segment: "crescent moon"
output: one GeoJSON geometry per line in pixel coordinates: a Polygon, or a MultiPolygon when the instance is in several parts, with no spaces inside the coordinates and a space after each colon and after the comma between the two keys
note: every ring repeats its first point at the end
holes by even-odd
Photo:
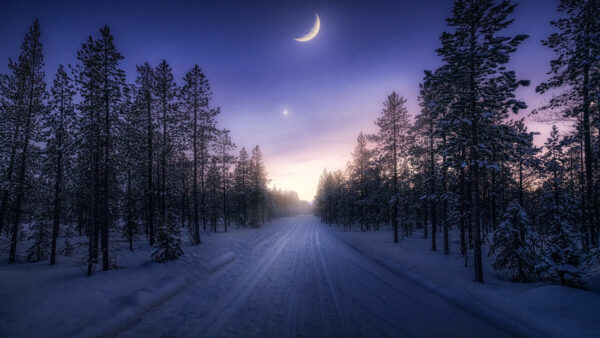
{"type": "Polygon", "coordinates": [[[296,41],[303,42],[309,41],[316,37],[319,32],[320,28],[320,21],[319,17],[317,13],[315,13],[316,17],[316,20],[310,32],[303,36],[298,38],[295,38],[296,41]]]}

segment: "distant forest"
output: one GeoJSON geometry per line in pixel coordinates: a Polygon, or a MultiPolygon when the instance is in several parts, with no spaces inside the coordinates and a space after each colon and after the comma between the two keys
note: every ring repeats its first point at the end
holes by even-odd
{"type": "Polygon", "coordinates": [[[528,130],[525,120],[511,117],[528,107],[514,95],[518,87],[531,85],[507,67],[511,56],[528,36],[524,34],[509,36],[502,32],[513,23],[511,16],[516,6],[508,1],[457,1],[454,5],[436,53],[443,59],[440,68],[426,71],[420,87],[420,111],[413,120],[405,107],[406,100],[395,92],[389,95],[376,122],[379,131],[372,135],[359,135],[352,159],[345,171],[323,172],[315,201],[315,212],[326,223],[349,227],[358,226],[365,231],[392,225],[395,242],[418,229],[431,239],[431,249],[450,253],[449,233],[455,229],[466,264],[474,264],[474,280],[483,282],[482,246],[487,247],[495,267],[517,282],[550,281],[579,288],[593,261],[598,259],[600,208],[600,109],[600,0],[562,0],[557,8],[561,18],[552,22],[555,31],[541,43],[554,51],[555,57],[548,66],[548,80],[535,86],[538,93],[553,95],[546,104],[533,110],[532,115],[544,115],[571,127],[561,130],[554,126],[542,148],[533,143],[535,132],[528,130]],[[436,233],[443,233],[443,243],[438,243],[436,233]]]}
{"type": "Polygon", "coordinates": [[[0,76],[0,239],[5,233],[8,240],[0,242],[2,250],[7,249],[11,263],[21,260],[33,262],[47,259],[54,265],[59,254],[72,255],[74,250],[73,236],[88,236],[86,255],[82,262],[88,275],[92,275],[99,263],[103,271],[113,268],[117,263],[111,253],[111,241],[125,239],[132,251],[134,240],[144,237],[155,250],[151,256],[159,262],[175,259],[183,254],[181,242],[187,237],[194,244],[201,244],[201,231],[226,231],[230,225],[256,227],[271,219],[309,210],[308,202],[300,202],[296,193],[267,188],[268,179],[259,145],[248,151],[244,148],[234,157],[235,146],[227,129],[218,128],[215,118],[221,110],[211,105],[210,83],[198,65],[193,66],[179,82],[175,79],[170,65],[164,60],[157,65],[139,64],[134,83],[128,83],[120,62],[125,58],[118,50],[109,27],[103,27],[96,36],[90,36],[76,53],[76,65],[59,66],[49,88],[46,80],[40,23],[36,20],[26,34],[17,59],[9,59],[7,74],[0,76]],[[21,242],[29,243],[27,248],[18,248],[21,242]],[[63,239],[61,247],[57,245],[59,236],[63,239]]]}

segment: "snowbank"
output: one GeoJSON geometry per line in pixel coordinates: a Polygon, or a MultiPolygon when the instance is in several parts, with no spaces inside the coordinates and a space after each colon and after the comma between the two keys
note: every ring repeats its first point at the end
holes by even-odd
{"type": "Polygon", "coordinates": [[[451,256],[443,255],[441,236],[437,237],[438,251],[431,251],[431,239],[422,239],[422,232],[403,239],[397,244],[393,244],[393,236],[391,230],[384,230],[373,232],[332,230],[343,241],[377,261],[427,287],[434,292],[477,313],[485,316],[506,327],[515,327],[521,332],[527,335],[535,335],[569,337],[598,337],[600,330],[600,295],[594,292],[541,283],[520,284],[508,281],[491,268],[491,262],[484,254],[484,285],[474,282],[474,273],[470,260],[468,268],[464,266],[465,260],[459,253],[457,241],[451,241],[451,256]]]}
{"type": "Polygon", "coordinates": [[[0,337],[54,337],[75,336],[82,337],[95,336],[104,332],[112,332],[122,326],[131,324],[140,319],[145,312],[165,302],[208,275],[216,273],[234,260],[244,250],[266,237],[270,230],[268,225],[260,229],[232,229],[227,233],[203,233],[203,244],[199,246],[184,245],[185,254],[178,260],[161,264],[150,260],[151,249],[145,240],[135,243],[136,250],[132,252],[127,249],[127,244],[123,242],[113,242],[116,261],[122,268],[104,272],[98,271],[91,277],[85,277],[83,267],[78,262],[85,253],[86,247],[82,245],[76,257],[58,256],[58,264],[50,267],[49,262],[8,264],[5,258],[0,263],[0,337]]]}

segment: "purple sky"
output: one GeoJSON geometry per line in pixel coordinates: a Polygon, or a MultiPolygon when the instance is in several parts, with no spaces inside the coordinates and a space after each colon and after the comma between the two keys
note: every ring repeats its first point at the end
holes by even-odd
{"type": "MultiPolygon", "coordinates": [[[[3,0],[0,16],[0,71],[6,72],[7,57],[16,57],[23,36],[35,17],[41,21],[48,80],[52,78],[59,63],[74,63],[76,52],[90,33],[95,36],[102,25],[109,24],[118,48],[125,57],[123,64],[131,83],[135,78],[135,65],[148,61],[155,65],[164,57],[172,66],[178,80],[197,62],[208,76],[214,93],[213,104],[221,107],[220,125],[231,130],[234,141],[240,146],[261,145],[273,185],[296,190],[303,199],[312,200],[322,169],[342,169],[348,161],[358,133],[376,131],[373,124],[387,95],[393,90],[406,97],[411,115],[418,112],[417,96],[423,70],[437,67],[440,61],[435,52],[452,6],[452,1],[276,1],[67,1],[3,0]],[[313,24],[315,11],[321,18],[321,30],[315,39],[301,44],[293,39],[308,32],[313,24]]],[[[556,1],[521,0],[514,16],[516,20],[507,32],[530,34],[529,38],[514,56],[511,65],[518,77],[532,80],[532,87],[519,90],[518,95],[533,109],[545,99],[534,93],[535,86],[545,79],[552,52],[539,42],[552,31],[549,21],[556,17],[556,1]]],[[[529,120],[530,129],[542,132],[535,143],[542,144],[550,126],[529,120]]]]}

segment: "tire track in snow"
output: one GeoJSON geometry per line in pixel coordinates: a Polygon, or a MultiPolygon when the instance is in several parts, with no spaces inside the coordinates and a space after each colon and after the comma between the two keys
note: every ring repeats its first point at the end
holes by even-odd
{"type": "MultiPolygon", "coordinates": [[[[322,312],[327,308],[326,298],[327,298],[323,291],[322,286],[321,279],[323,278],[321,269],[319,268],[320,264],[317,257],[316,249],[316,245],[315,232],[311,229],[310,233],[307,247],[310,245],[309,249],[312,266],[312,270],[315,277],[314,281],[317,285],[318,305],[319,305],[317,311],[319,311],[321,317],[320,320],[324,326],[325,332],[331,332],[331,327],[330,322],[327,317],[327,314],[322,312]]],[[[312,224],[309,224],[306,227],[314,228],[312,224]]]]}
{"type": "MultiPolygon", "coordinates": [[[[208,264],[201,264],[203,268],[195,278],[190,279],[188,284],[179,292],[153,306],[142,309],[132,318],[113,327],[105,332],[102,336],[117,336],[136,337],[141,335],[150,336],[156,336],[158,332],[168,336],[183,336],[194,330],[206,315],[204,313],[212,312],[216,304],[222,301],[223,295],[229,295],[240,278],[240,271],[244,277],[246,269],[239,267],[253,266],[271,248],[278,237],[286,236],[298,220],[294,218],[288,218],[277,224],[267,224],[264,229],[247,231],[257,232],[257,236],[252,237],[249,242],[234,240],[228,241],[226,247],[222,247],[219,251],[224,250],[234,253],[237,264],[227,264],[235,266],[221,267],[210,276],[208,269],[208,264]]],[[[201,258],[197,254],[193,253],[195,259],[201,258]]],[[[200,261],[192,259],[189,261],[198,263],[200,261]]]]}
{"type": "MultiPolygon", "coordinates": [[[[265,253],[262,256],[255,264],[256,268],[252,269],[243,280],[240,281],[234,289],[235,291],[231,293],[224,299],[216,305],[216,306],[202,322],[199,329],[194,329],[196,335],[200,335],[208,337],[213,337],[217,335],[221,329],[235,313],[240,306],[248,299],[261,280],[265,277],[265,273],[270,267],[294,234],[298,231],[299,226],[295,223],[289,231],[278,240],[276,244],[265,253]]],[[[189,336],[194,335],[192,332],[188,332],[183,336],[189,336]]]]}
{"type": "MultiPolygon", "coordinates": [[[[401,336],[406,337],[414,337],[414,335],[402,327],[397,325],[393,320],[385,317],[379,312],[376,313],[371,311],[369,306],[364,303],[364,296],[361,300],[354,296],[364,293],[356,291],[356,285],[360,286],[367,293],[380,300],[385,307],[390,309],[388,313],[393,314],[396,309],[390,307],[383,297],[372,290],[373,285],[366,285],[358,278],[360,275],[348,270],[348,263],[352,257],[348,257],[348,250],[342,246],[340,247],[331,234],[326,231],[320,233],[324,235],[319,237],[318,226],[315,224],[317,235],[317,239],[323,238],[323,243],[322,247],[327,250],[325,257],[332,261],[328,269],[324,262],[325,271],[338,270],[333,272],[328,272],[328,276],[330,275],[335,276],[338,285],[342,288],[346,287],[348,292],[344,298],[346,305],[343,309],[350,308],[357,312],[359,306],[361,311],[366,311],[371,318],[376,318],[386,324],[393,329],[395,333],[402,333],[401,336]]],[[[369,324],[364,327],[364,317],[355,318],[357,313],[351,313],[346,324],[358,325],[362,333],[367,337],[378,336],[385,336],[389,335],[389,330],[385,331],[378,325],[369,324]]],[[[343,325],[343,336],[354,336],[355,332],[349,331],[346,325],[343,325]]],[[[333,284],[328,277],[333,294],[333,284]]],[[[364,267],[358,266],[362,271],[364,267]]],[[[325,256],[319,252],[322,258],[325,256]]]]}
{"type": "Polygon", "coordinates": [[[318,229],[315,229],[316,237],[316,241],[317,249],[319,256],[324,275],[328,285],[336,310],[337,316],[341,321],[341,312],[336,291],[334,289],[329,273],[329,271],[326,265],[325,260],[322,253],[318,229]]]}
{"type": "MultiPolygon", "coordinates": [[[[331,238],[349,251],[350,255],[344,255],[346,260],[365,272],[377,281],[384,284],[391,289],[416,304],[415,311],[422,313],[423,317],[431,316],[435,313],[439,323],[451,321],[450,317],[463,320],[458,313],[471,317],[473,325],[456,326],[457,331],[444,331],[446,336],[464,336],[466,332],[472,333],[481,330],[481,326],[488,327],[486,330],[494,328],[490,333],[489,337],[500,336],[521,336],[522,334],[511,328],[500,326],[495,319],[479,313],[443,294],[440,294],[440,290],[433,290],[429,285],[422,285],[420,281],[416,281],[410,276],[405,275],[402,271],[392,267],[386,262],[367,253],[350,243],[335,235],[332,230],[325,227],[331,238]],[[399,289],[395,284],[404,285],[411,290],[399,289]],[[445,312],[440,308],[445,308],[453,310],[452,312],[445,312]],[[479,329],[474,328],[475,322],[479,329]]],[[[432,333],[438,327],[425,324],[414,331],[418,335],[424,335],[426,331],[432,333]]],[[[401,304],[394,306],[400,310],[404,309],[401,304]]],[[[365,289],[373,286],[362,284],[365,289]]],[[[414,326],[414,322],[408,322],[410,326],[414,326]]],[[[317,223],[322,224],[317,219],[317,223]]]]}
{"type": "MultiPolygon", "coordinates": [[[[298,255],[294,254],[292,266],[292,292],[290,298],[288,302],[286,320],[285,324],[286,332],[286,337],[296,337],[296,327],[299,292],[300,294],[298,279],[298,255]]],[[[306,230],[302,234],[305,238],[307,234],[306,230]]]]}

